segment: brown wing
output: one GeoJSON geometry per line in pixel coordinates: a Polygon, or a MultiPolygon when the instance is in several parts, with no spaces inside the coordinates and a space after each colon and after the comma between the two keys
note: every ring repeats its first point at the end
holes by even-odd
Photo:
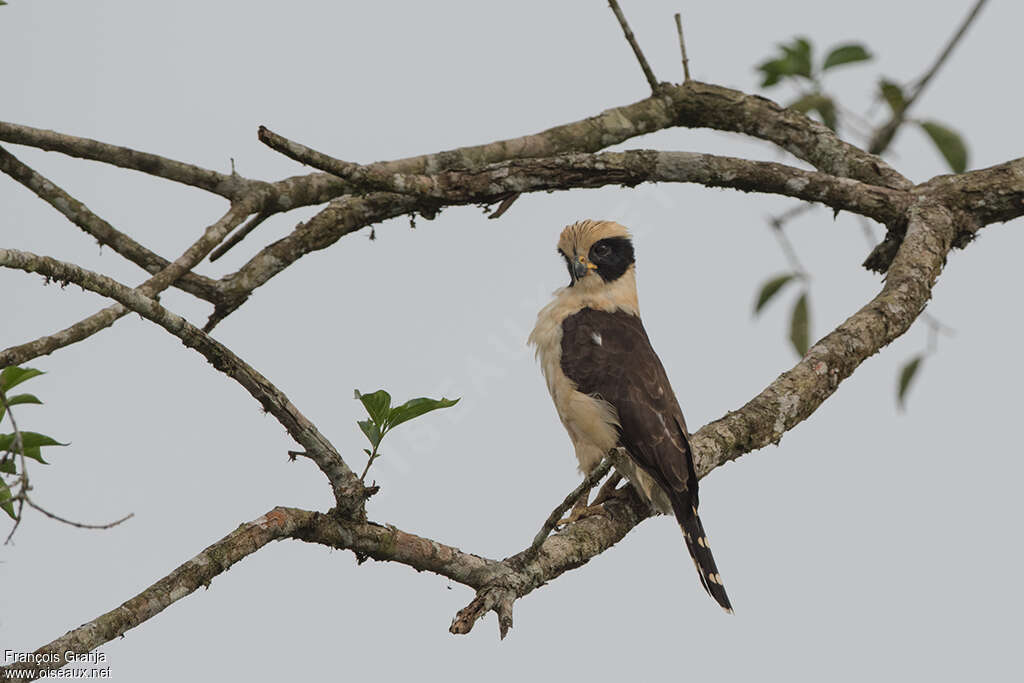
{"type": "Polygon", "coordinates": [[[566,376],[576,384],[579,391],[602,398],[616,409],[620,422],[620,441],[635,461],[661,485],[672,498],[683,497],[694,507],[698,503],[697,482],[683,416],[663,366],[653,349],[639,317],[621,311],[612,313],[585,308],[562,321],[561,366],[566,376]]]}
{"type": "Polygon", "coordinates": [[[602,398],[616,409],[620,423],[619,439],[632,459],[666,491],[704,588],[727,612],[732,610],[697,511],[698,485],[684,419],[663,367],[652,347],[639,317],[623,312],[611,313],[585,308],[564,320],[562,325],[561,368],[581,392],[602,398]]]}

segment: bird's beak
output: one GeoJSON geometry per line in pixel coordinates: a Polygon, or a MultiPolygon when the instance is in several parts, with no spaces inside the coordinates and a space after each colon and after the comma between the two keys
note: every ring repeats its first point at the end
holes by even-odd
{"type": "Polygon", "coordinates": [[[581,255],[577,257],[576,261],[573,264],[573,276],[576,281],[580,280],[587,274],[588,270],[596,269],[595,265],[587,261],[586,257],[581,255]]]}

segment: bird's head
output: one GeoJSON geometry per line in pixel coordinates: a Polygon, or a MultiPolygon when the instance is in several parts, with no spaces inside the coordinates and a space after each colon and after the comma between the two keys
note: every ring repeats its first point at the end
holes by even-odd
{"type": "Polygon", "coordinates": [[[596,221],[587,219],[569,225],[562,231],[558,244],[558,252],[566,261],[571,280],[569,286],[595,287],[615,282],[634,268],[634,251],[629,231],[623,226],[613,221],[596,221]]]}

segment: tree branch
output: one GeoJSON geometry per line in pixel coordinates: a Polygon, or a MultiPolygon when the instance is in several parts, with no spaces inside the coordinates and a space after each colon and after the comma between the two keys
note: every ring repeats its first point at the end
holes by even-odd
{"type": "Polygon", "coordinates": [[[653,93],[657,93],[659,88],[659,84],[638,43],[629,25],[616,0],[609,0],[609,5],[622,29],[625,37],[630,46],[633,51],[636,58],[653,93]]]}
{"type": "Polygon", "coordinates": [[[205,357],[214,367],[243,386],[288,432],[306,450],[305,455],[314,461],[330,482],[340,513],[345,516],[364,517],[365,488],[331,444],[276,386],[224,346],[139,291],[130,288],[110,278],[69,263],[21,251],[0,249],[0,266],[34,272],[62,282],[72,282],[88,290],[116,300],[122,306],[159,325],[205,357]]]}
{"type": "Polygon", "coordinates": [[[295,143],[289,143],[290,151],[307,163],[340,176],[357,187],[411,195],[449,205],[497,202],[514,193],[601,187],[610,184],[633,186],[643,182],[683,182],[789,196],[825,204],[837,210],[846,210],[871,217],[883,224],[903,216],[911,196],[904,192],[775,163],[687,152],[664,152],[645,150],[595,154],[565,154],[552,158],[517,159],[468,170],[441,171],[433,175],[408,175],[384,172],[333,158],[295,143]]]}
{"type": "MultiPolygon", "coordinates": [[[[95,238],[100,244],[109,246],[119,254],[152,274],[157,273],[170,265],[170,262],[151,251],[114,227],[91,211],[88,207],[22,162],[4,148],[0,146],[0,170],[23,185],[85,232],[95,238]]],[[[186,273],[174,284],[179,288],[207,301],[216,302],[218,283],[210,278],[191,273],[186,273]]]]}
{"type": "MultiPolygon", "coordinates": [[[[126,307],[118,304],[103,309],[71,326],[52,334],[0,351],[0,367],[20,364],[82,340],[110,326],[129,311],[126,307]]],[[[194,243],[174,262],[135,289],[140,295],[148,297],[154,296],[167,288],[204,258],[231,230],[243,221],[249,212],[244,203],[232,206],[225,215],[206,229],[201,237],[194,243]]]]}
{"type": "Polygon", "coordinates": [[[233,174],[225,174],[156,155],[98,141],[7,122],[0,122],[0,141],[35,147],[43,150],[59,152],[70,156],[107,163],[112,165],[145,173],[202,189],[232,200],[238,199],[252,181],[233,174]]]}

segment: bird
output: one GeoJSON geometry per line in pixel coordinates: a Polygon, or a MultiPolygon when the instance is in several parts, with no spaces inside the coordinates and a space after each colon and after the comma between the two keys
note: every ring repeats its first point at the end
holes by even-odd
{"type": "Polygon", "coordinates": [[[663,365],[652,347],[639,314],[634,247],[630,231],[617,222],[587,219],[564,227],[556,248],[569,270],[570,284],[555,291],[553,300],[540,311],[528,341],[534,348],[559,417],[572,442],[581,472],[586,476],[596,468],[607,455],[654,512],[675,515],[705,591],[727,612],[733,612],[698,513],[698,484],[690,441],[685,421],[663,365]]]}

